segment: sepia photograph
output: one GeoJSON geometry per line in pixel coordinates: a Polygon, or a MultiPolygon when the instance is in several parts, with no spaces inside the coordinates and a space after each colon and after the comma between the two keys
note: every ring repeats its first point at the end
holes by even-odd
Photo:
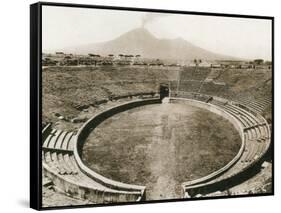
{"type": "Polygon", "coordinates": [[[40,61],[41,69],[42,114],[40,151],[41,159],[41,192],[43,208],[89,205],[104,205],[223,198],[273,194],[273,142],[272,138],[273,120],[273,17],[232,15],[126,8],[43,4],[41,10],[41,35],[42,49],[40,61]]]}

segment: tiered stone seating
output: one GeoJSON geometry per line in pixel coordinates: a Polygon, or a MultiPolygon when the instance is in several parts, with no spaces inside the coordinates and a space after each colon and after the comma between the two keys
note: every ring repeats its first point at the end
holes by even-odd
{"type": "MultiPolygon", "coordinates": [[[[256,148],[255,144],[250,141],[250,140],[246,140],[244,153],[243,154],[241,157],[240,161],[243,163],[248,163],[252,161],[253,160],[252,156],[256,153],[256,148]]],[[[252,140],[253,138],[250,139],[252,140]]]]}
{"type": "MultiPolygon", "coordinates": [[[[74,133],[60,130],[51,129],[49,134],[43,142],[43,165],[48,177],[53,180],[56,186],[71,196],[90,200],[97,203],[112,202],[136,201],[142,198],[144,190],[126,190],[110,186],[89,175],[88,171],[83,168],[77,157],[77,153],[73,153],[74,147],[74,133]]],[[[176,97],[198,100],[202,102],[208,102],[209,107],[213,105],[228,113],[228,117],[232,115],[231,121],[236,120],[240,127],[240,133],[243,140],[243,145],[239,153],[229,168],[225,170],[221,169],[201,179],[207,178],[203,181],[199,180],[195,180],[191,183],[183,183],[185,192],[191,192],[191,196],[196,196],[203,187],[207,193],[206,187],[225,181],[238,175],[253,165],[262,157],[269,147],[270,141],[270,131],[266,121],[259,115],[253,114],[238,105],[234,102],[223,99],[199,93],[194,93],[179,91],[176,97]]],[[[214,189],[210,186],[210,190],[214,189]]],[[[174,96],[174,91],[171,95],[174,96]]]]}
{"type": "Polygon", "coordinates": [[[43,144],[43,148],[59,150],[68,150],[72,151],[73,149],[73,145],[74,133],[60,130],[57,130],[53,129],[50,134],[44,142],[43,144]]]}
{"type": "Polygon", "coordinates": [[[219,84],[215,84],[215,83],[211,81],[212,82],[204,82],[201,87],[200,92],[204,94],[216,95],[220,94],[225,87],[225,85],[219,84]]]}
{"type": "Polygon", "coordinates": [[[212,104],[217,105],[226,105],[228,102],[228,100],[222,99],[213,98],[211,102],[212,104]]]}
{"type": "Polygon", "coordinates": [[[188,80],[182,81],[182,79],[179,83],[179,91],[192,92],[198,92],[200,88],[202,83],[201,81],[188,80]]]}
{"type": "Polygon", "coordinates": [[[226,111],[233,115],[242,123],[244,128],[245,128],[244,132],[246,140],[245,146],[246,154],[242,155],[241,160],[243,162],[250,162],[254,160],[256,155],[258,156],[262,153],[264,145],[264,138],[267,137],[266,134],[264,121],[257,118],[250,113],[245,110],[239,108],[239,107],[229,104],[225,105],[220,105],[220,107],[224,108],[226,111]]]}
{"type": "Polygon", "coordinates": [[[263,139],[259,141],[258,142],[258,149],[256,154],[259,156],[262,155],[263,151],[264,151],[265,147],[266,144],[264,139],[263,139]]]}
{"type": "Polygon", "coordinates": [[[259,129],[264,127],[264,125],[260,127],[254,127],[251,129],[246,130],[245,134],[254,134],[253,136],[248,138],[248,140],[246,140],[246,149],[249,151],[247,155],[243,155],[241,161],[246,163],[254,161],[258,157],[264,152],[264,150],[266,143],[264,142],[267,142],[263,139],[265,136],[259,129]]]}
{"type": "Polygon", "coordinates": [[[95,203],[120,202],[134,201],[138,201],[142,198],[144,191],[142,190],[131,190],[115,189],[111,187],[106,186],[98,182],[83,172],[79,167],[75,159],[74,154],[74,133],[60,130],[52,129],[47,137],[43,143],[42,152],[42,157],[43,167],[48,178],[52,180],[55,186],[60,190],[73,197],[83,199],[87,199],[95,203]]]}
{"type": "Polygon", "coordinates": [[[179,82],[174,82],[173,85],[172,90],[176,90],[188,92],[198,92],[200,89],[203,82],[209,74],[211,72],[210,68],[196,67],[185,67],[180,73],[179,80],[180,78],[179,82]]]}
{"type": "Polygon", "coordinates": [[[263,110],[263,108],[259,106],[259,105],[252,102],[241,101],[241,99],[239,102],[244,105],[248,106],[249,107],[255,111],[258,112],[262,112],[263,110]]]}
{"type": "Polygon", "coordinates": [[[61,148],[63,149],[67,149],[65,150],[70,149],[72,148],[70,147],[74,147],[70,145],[71,140],[73,136],[73,133],[71,132],[69,133],[65,136],[64,144],[63,142],[61,148]]]}
{"type": "Polygon", "coordinates": [[[187,92],[183,91],[179,91],[177,92],[173,92],[172,91],[171,96],[177,97],[176,96],[189,99],[194,99],[200,101],[205,102],[209,100],[211,96],[206,95],[198,93],[187,92]]]}
{"type": "MultiPolygon", "coordinates": [[[[241,111],[242,109],[237,106],[230,104],[226,104],[228,105],[224,105],[221,107],[225,108],[232,114],[239,119],[245,128],[252,126],[258,125],[261,121],[257,120],[259,119],[253,115],[245,110],[241,111]]],[[[218,102],[217,105],[219,104],[218,102]]]]}
{"type": "Polygon", "coordinates": [[[247,120],[243,117],[239,111],[230,107],[228,106],[230,105],[225,105],[221,106],[223,108],[229,113],[235,117],[236,119],[240,121],[244,128],[247,128],[248,126],[247,120]]]}
{"type": "Polygon", "coordinates": [[[53,129],[54,130],[51,130],[50,134],[49,134],[45,140],[44,142],[43,140],[43,147],[48,147],[49,141],[54,137],[57,130],[53,129]]]}
{"type": "Polygon", "coordinates": [[[211,71],[207,77],[208,80],[212,80],[218,78],[220,75],[222,70],[220,69],[212,68],[211,71]]]}
{"type": "MultiPolygon", "coordinates": [[[[250,113],[244,110],[244,112],[243,110],[244,117],[245,115],[249,122],[249,125],[256,125],[261,121],[257,120],[257,118],[250,113]]],[[[229,108],[236,109],[237,111],[241,111],[242,110],[238,107],[234,105],[229,104],[229,106],[228,104],[229,108]]]]}
{"type": "Polygon", "coordinates": [[[181,71],[180,78],[182,80],[194,80],[201,81],[205,80],[211,71],[211,69],[210,68],[196,67],[185,67],[183,71],[181,71]]]}
{"type": "Polygon", "coordinates": [[[194,98],[193,93],[181,91],[176,92],[172,91],[171,94],[171,96],[177,97],[176,96],[189,99],[193,99],[194,98]]]}
{"type": "Polygon", "coordinates": [[[51,139],[48,144],[48,147],[51,148],[55,148],[56,143],[62,132],[62,130],[57,130],[55,134],[51,139]]]}
{"type": "Polygon", "coordinates": [[[221,108],[225,111],[232,115],[243,127],[244,149],[236,163],[229,169],[220,175],[209,175],[209,181],[204,180],[202,183],[200,179],[194,181],[183,183],[183,186],[186,193],[185,197],[194,197],[198,193],[202,194],[202,189],[205,194],[210,190],[210,193],[213,188],[212,186],[223,181],[225,181],[233,177],[235,177],[248,168],[253,165],[264,155],[268,148],[270,143],[270,135],[267,123],[262,117],[256,116],[241,108],[235,105],[229,104],[229,102],[224,102],[217,100],[215,97],[210,103],[221,108]]]}
{"type": "Polygon", "coordinates": [[[258,113],[262,113],[267,107],[268,105],[272,103],[271,97],[264,98],[250,99],[246,97],[239,97],[237,100],[239,103],[248,107],[254,111],[258,113]]]}
{"type": "MultiPolygon", "coordinates": [[[[122,202],[129,201],[137,201],[142,194],[135,192],[129,192],[111,189],[95,181],[83,173],[78,167],[75,161],[73,154],[65,154],[63,158],[58,156],[63,156],[62,153],[58,154],[55,152],[51,153],[51,151],[43,151],[43,161],[47,166],[48,170],[54,172],[61,177],[67,182],[69,182],[73,184],[77,184],[79,188],[91,189],[95,191],[95,197],[90,198],[92,202],[101,203],[109,202],[113,200],[117,202],[124,201],[122,202]]],[[[72,195],[73,197],[85,198],[85,194],[80,195],[72,195]]],[[[66,191],[70,193],[71,188],[66,191]]]]}
{"type": "Polygon", "coordinates": [[[67,131],[63,131],[60,136],[57,140],[57,142],[55,146],[56,149],[62,149],[63,142],[65,142],[65,137],[67,136],[68,132],[67,131]]]}

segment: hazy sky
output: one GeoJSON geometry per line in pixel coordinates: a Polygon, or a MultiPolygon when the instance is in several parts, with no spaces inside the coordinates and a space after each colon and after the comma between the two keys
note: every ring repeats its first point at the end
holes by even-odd
{"type": "Polygon", "coordinates": [[[159,38],[175,38],[180,37],[198,46],[213,52],[224,54],[241,58],[250,59],[258,58],[271,59],[271,20],[220,17],[191,15],[167,14],[152,13],[124,11],[77,8],[65,7],[43,6],[42,24],[43,24],[42,34],[43,44],[43,51],[54,50],[66,47],[111,40],[126,32],[143,25],[147,29],[154,35],[159,38]]]}

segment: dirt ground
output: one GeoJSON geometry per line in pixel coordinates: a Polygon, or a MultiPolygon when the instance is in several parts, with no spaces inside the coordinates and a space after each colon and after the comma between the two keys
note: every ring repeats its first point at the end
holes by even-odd
{"type": "Polygon", "coordinates": [[[84,146],[82,156],[85,163],[95,171],[109,178],[127,183],[138,184],[147,186],[146,200],[181,198],[181,183],[190,180],[204,176],[220,168],[230,161],[237,153],[241,144],[240,137],[233,127],[231,123],[214,113],[184,104],[174,103],[172,104],[159,104],[140,107],[120,113],[108,119],[98,126],[89,136],[84,146]]]}

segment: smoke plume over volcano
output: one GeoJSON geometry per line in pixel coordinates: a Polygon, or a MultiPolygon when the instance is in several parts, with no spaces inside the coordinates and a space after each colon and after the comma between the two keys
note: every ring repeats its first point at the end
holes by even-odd
{"type": "Polygon", "coordinates": [[[167,16],[169,15],[167,14],[151,13],[145,13],[142,19],[142,23],[141,27],[144,28],[148,23],[152,22],[156,19],[167,16]]]}

